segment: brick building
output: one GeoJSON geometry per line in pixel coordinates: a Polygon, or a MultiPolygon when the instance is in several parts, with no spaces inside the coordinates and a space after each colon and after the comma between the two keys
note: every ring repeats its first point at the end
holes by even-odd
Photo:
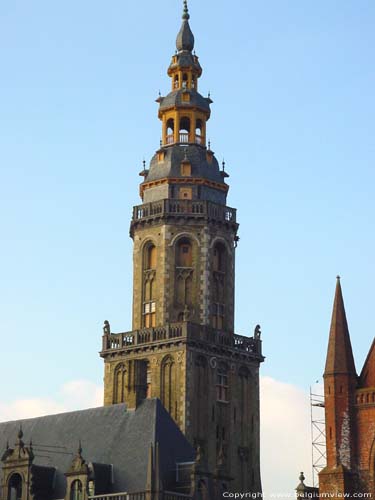
{"type": "MultiPolygon", "coordinates": [[[[359,375],[356,370],[346,316],[340,280],[338,276],[335,295],[324,376],[324,393],[327,465],[319,474],[319,493],[321,497],[335,499],[343,498],[345,494],[366,494],[368,498],[375,498],[375,339],[371,347],[364,365],[359,375]]],[[[302,479],[299,492],[300,498],[308,498],[303,495],[309,491],[303,489],[304,484],[302,479]]]]}
{"type": "Polygon", "coordinates": [[[104,361],[104,408],[0,424],[0,446],[3,450],[0,500],[82,500],[91,499],[144,500],[213,499],[220,498],[225,490],[261,493],[259,454],[259,367],[264,358],[261,351],[260,326],[256,327],[252,338],[234,334],[234,305],[235,251],[238,244],[236,210],[227,206],[228,176],[223,165],[221,169],[207,139],[206,125],[210,117],[211,97],[203,97],[198,90],[202,69],[194,50],[194,37],[189,24],[189,11],[185,0],[182,24],[176,40],[176,50],[168,70],[172,90],[164,97],[159,96],[159,117],[162,123],[162,141],[148,168],[144,165],[140,190],[142,204],[134,208],[129,232],[134,242],[133,265],[133,330],[125,333],[113,333],[107,320],[104,325],[101,355],[104,361]],[[17,437],[14,447],[8,444],[17,437]]]}

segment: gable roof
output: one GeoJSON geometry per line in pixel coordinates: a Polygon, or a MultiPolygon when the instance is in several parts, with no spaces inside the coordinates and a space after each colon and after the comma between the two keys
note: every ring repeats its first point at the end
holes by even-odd
{"type": "Polygon", "coordinates": [[[361,372],[360,379],[360,388],[366,388],[375,387],[375,339],[374,339],[361,372]]]}
{"type": "Polygon", "coordinates": [[[57,468],[56,483],[53,499],[64,498],[66,486],[64,473],[67,472],[81,440],[83,449],[82,454],[87,463],[113,464],[113,492],[130,492],[146,490],[148,456],[150,445],[159,442],[161,475],[163,479],[172,476],[176,462],[193,460],[194,451],[184,436],[158,399],[147,399],[135,410],[127,410],[126,405],[122,404],[10,422],[0,423],[0,452],[5,451],[7,440],[11,445],[22,425],[25,444],[32,439],[35,458],[33,464],[57,468]]]}

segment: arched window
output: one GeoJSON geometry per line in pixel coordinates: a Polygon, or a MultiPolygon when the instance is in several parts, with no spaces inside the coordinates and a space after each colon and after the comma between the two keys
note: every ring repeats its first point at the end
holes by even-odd
{"type": "Polygon", "coordinates": [[[215,272],[225,272],[226,264],[226,249],[223,243],[217,243],[214,248],[213,257],[213,268],[215,272]]]}
{"type": "Polygon", "coordinates": [[[157,257],[157,250],[154,244],[150,242],[144,247],[144,261],[143,284],[143,326],[147,328],[156,326],[156,311],[155,288],[156,277],[157,257]]]}
{"type": "Polygon", "coordinates": [[[8,484],[8,500],[22,500],[22,478],[19,474],[15,473],[11,477],[8,484]]]}
{"type": "Polygon", "coordinates": [[[226,298],[226,280],[227,254],[225,245],[219,242],[214,246],[213,253],[213,259],[212,263],[213,271],[212,277],[213,281],[212,301],[212,327],[219,329],[223,329],[225,326],[226,298]]]}
{"type": "Polygon", "coordinates": [[[198,144],[202,144],[203,140],[202,138],[203,134],[203,123],[201,119],[197,119],[196,122],[195,135],[196,143],[198,144]]]}
{"type": "Polygon", "coordinates": [[[157,259],[156,261],[157,255],[157,251],[155,246],[151,243],[146,247],[145,252],[145,270],[147,270],[156,269],[157,259]]]}
{"type": "Polygon", "coordinates": [[[192,246],[190,240],[186,238],[184,238],[178,241],[177,248],[176,263],[177,267],[192,267],[192,246]]]}
{"type": "Polygon", "coordinates": [[[182,117],[180,121],[179,134],[179,142],[182,143],[188,143],[190,134],[191,126],[190,118],[186,117],[182,117]]]}
{"type": "Polygon", "coordinates": [[[166,127],[166,134],[167,134],[166,138],[166,142],[167,144],[171,144],[174,143],[174,130],[175,126],[174,123],[174,119],[170,118],[167,122],[166,127]]]}
{"type": "Polygon", "coordinates": [[[183,79],[182,86],[185,90],[188,86],[188,76],[185,72],[183,75],[183,79]]]}
{"type": "Polygon", "coordinates": [[[192,77],[192,89],[195,89],[196,87],[196,77],[194,74],[192,77]]]}
{"type": "Polygon", "coordinates": [[[175,75],[174,80],[174,89],[178,89],[179,87],[179,76],[177,75],[175,75]]]}
{"type": "Polygon", "coordinates": [[[79,480],[74,480],[71,486],[70,499],[71,500],[83,500],[83,493],[82,482],[79,480]]]}
{"type": "Polygon", "coordinates": [[[172,356],[168,356],[163,359],[161,366],[161,399],[163,404],[166,409],[175,420],[177,419],[177,401],[175,396],[176,394],[176,367],[172,356]]]}
{"type": "Polygon", "coordinates": [[[114,403],[117,404],[125,402],[125,383],[126,369],[124,364],[120,362],[120,364],[116,366],[114,376],[114,403]]]}
{"type": "Polygon", "coordinates": [[[228,395],[229,397],[228,391],[229,387],[228,380],[228,369],[226,365],[224,364],[220,364],[217,371],[217,386],[216,384],[217,392],[217,400],[223,402],[228,402],[228,395]]]}

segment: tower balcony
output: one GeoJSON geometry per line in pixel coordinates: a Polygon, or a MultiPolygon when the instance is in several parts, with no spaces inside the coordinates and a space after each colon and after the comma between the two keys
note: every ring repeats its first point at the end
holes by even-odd
{"type": "Polygon", "coordinates": [[[169,134],[165,136],[165,138],[164,145],[167,146],[175,144],[180,144],[184,145],[191,144],[195,144],[203,146],[205,146],[205,137],[201,135],[196,134],[192,140],[191,141],[190,134],[188,133],[184,133],[180,132],[178,135],[178,139],[176,139],[174,134],[169,134]]]}
{"type": "Polygon", "coordinates": [[[132,224],[139,221],[146,221],[150,219],[172,217],[187,217],[197,219],[215,220],[219,222],[236,224],[236,209],[206,200],[191,200],[169,199],[162,200],[148,203],[134,207],[133,212],[132,224]]]}
{"type": "Polygon", "coordinates": [[[230,333],[215,329],[209,326],[188,322],[182,322],[178,323],[171,323],[160,327],[146,328],[129,332],[114,334],[104,334],[101,354],[102,358],[117,351],[137,349],[148,346],[169,343],[175,343],[176,341],[190,343],[208,343],[215,346],[215,348],[229,349],[233,352],[241,353],[262,361],[262,343],[260,337],[248,337],[230,333]]]}

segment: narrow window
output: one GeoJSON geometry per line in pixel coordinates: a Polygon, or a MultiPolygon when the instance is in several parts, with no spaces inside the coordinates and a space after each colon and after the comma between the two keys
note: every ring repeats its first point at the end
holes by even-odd
{"type": "Polygon", "coordinates": [[[82,484],[80,480],[76,480],[72,482],[71,489],[70,500],[83,500],[83,493],[82,484]]]}
{"type": "Polygon", "coordinates": [[[192,247],[190,241],[186,239],[182,239],[178,244],[177,249],[177,267],[192,267],[192,247]]]}
{"type": "Polygon", "coordinates": [[[222,366],[218,368],[217,377],[217,383],[216,387],[217,389],[217,400],[223,402],[228,402],[228,375],[226,367],[222,366]]]}
{"type": "Polygon", "coordinates": [[[22,477],[18,474],[13,474],[9,482],[8,491],[8,500],[22,500],[22,477]]]}
{"type": "Polygon", "coordinates": [[[188,117],[184,117],[180,119],[179,136],[179,142],[182,143],[188,143],[189,141],[190,130],[191,126],[190,124],[190,120],[188,117]]]}

